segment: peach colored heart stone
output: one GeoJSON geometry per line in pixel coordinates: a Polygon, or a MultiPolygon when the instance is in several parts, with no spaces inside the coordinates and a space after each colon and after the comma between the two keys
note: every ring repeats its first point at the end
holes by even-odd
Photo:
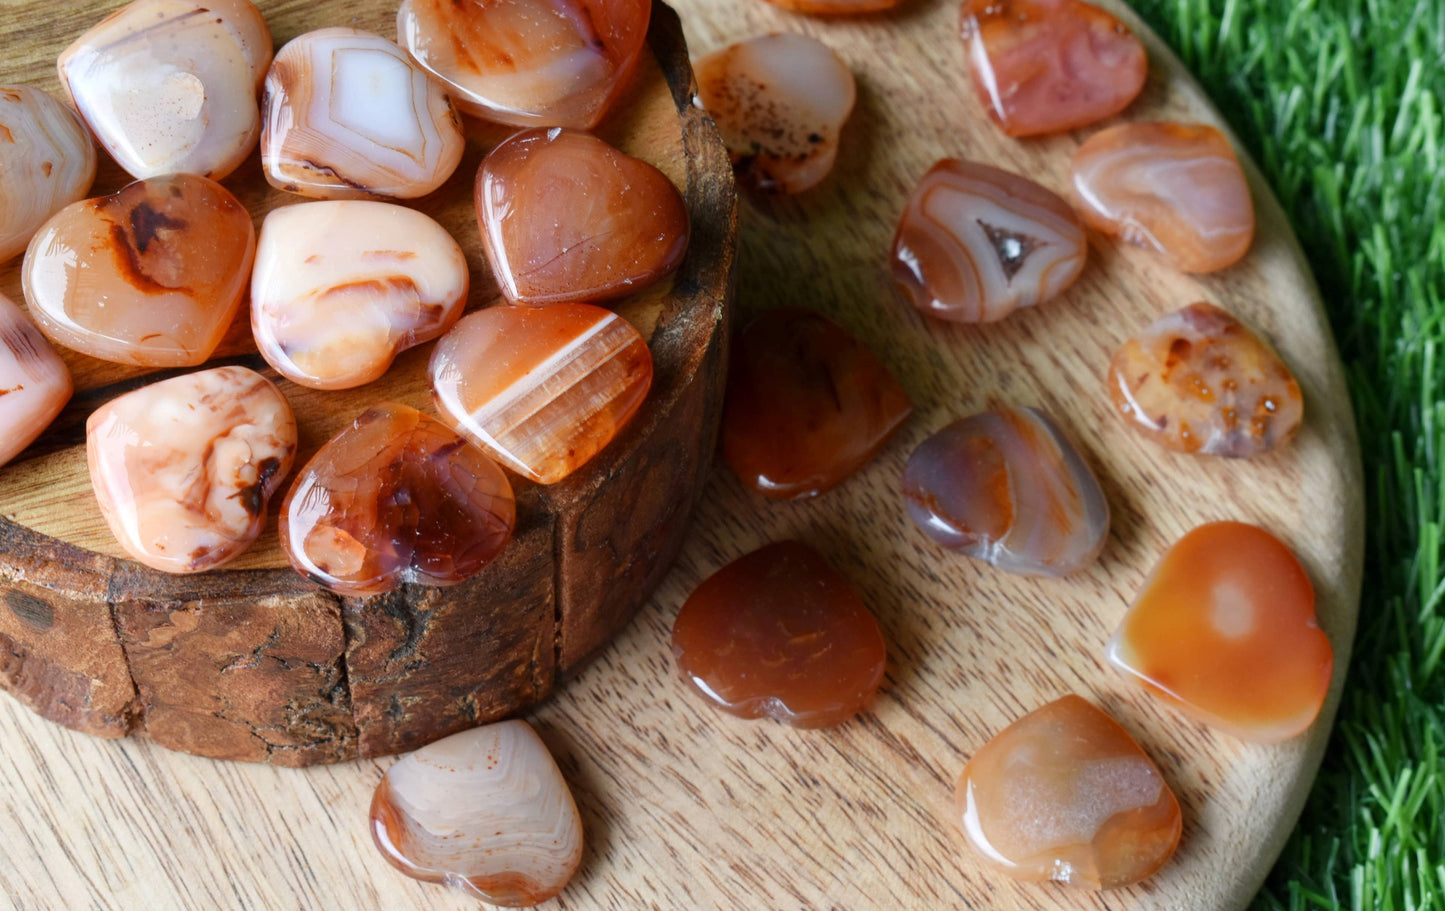
{"type": "Polygon", "coordinates": [[[689,219],[684,201],[671,181],[653,166],[618,150],[589,134],[557,129],[518,132],[489,153],[476,176],[475,201],[488,260],[505,296],[513,302],[529,304],[613,299],[637,291],[671,273],[681,264],[689,240],[689,219]]]}
{"type": "Polygon", "coordinates": [[[89,473],[100,508],[119,544],[138,562],[167,573],[193,573],[220,567],[241,554],[259,535],[265,524],[268,502],[290,470],[297,445],[297,425],[287,400],[270,381],[244,367],[215,368],[155,383],[117,398],[95,410],[86,423],[89,473]]]}
{"type": "Polygon", "coordinates": [[[961,35],[969,53],[974,84],[992,116],[1009,135],[1021,137],[1065,131],[1091,124],[1120,112],[1138,96],[1146,80],[1148,62],[1143,46],[1115,16],[1082,0],[965,0],[961,9],[961,35]]]}
{"type": "Polygon", "coordinates": [[[1172,856],[1182,833],[1180,804],[1151,759],[1115,720],[1079,696],[1069,695],[1025,715],[994,737],[969,760],[957,783],[955,794],[961,829],[982,864],[1021,881],[1051,881],[1087,889],[1112,889],[1136,883],[1154,873],[1172,856]]]}
{"type": "Polygon", "coordinates": [[[796,33],[777,33],[736,43],[698,59],[694,64],[700,98],[716,122],[740,182],[760,192],[799,193],[818,185],[832,170],[838,151],[842,129],[856,102],[856,83],[846,64],[822,42],[796,33]]]}
{"type": "Polygon", "coordinates": [[[380,379],[399,352],[442,335],[460,317],[469,288],[468,264],[459,246],[441,225],[422,213],[401,206],[371,201],[347,200],[306,203],[273,210],[262,224],[251,286],[251,324],[259,351],[278,372],[300,385],[321,389],[345,389],[380,379]]]}
{"type": "Polygon", "coordinates": [[[606,310],[586,304],[558,304],[545,307],[496,306],[467,315],[436,345],[429,368],[433,397],[443,418],[506,467],[531,480],[546,484],[558,483],[601,451],[633,417],[645,398],[654,372],[649,346],[628,321],[606,310]]]}
{"type": "Polygon", "coordinates": [[[1208,125],[1169,123],[1130,123],[1108,128],[1090,137],[1075,153],[1072,164],[1072,190],[1083,218],[1092,228],[1161,254],[1175,267],[1185,272],[1204,273],[1223,269],[1242,258],[1251,245],[1255,228],[1254,210],[1247,181],[1229,140],[1218,130],[1208,125]]]}
{"type": "Polygon", "coordinates": [[[71,204],[48,221],[33,238],[23,263],[22,280],[26,300],[39,327],[55,342],[90,356],[125,364],[162,367],[193,366],[207,361],[230,325],[247,290],[255,249],[255,233],[248,210],[216,181],[193,175],[180,174],[133,182],[112,195],[71,204]]]}
{"type": "Polygon", "coordinates": [[[407,875],[423,881],[445,883],[488,903],[511,907],[533,906],[556,896],[574,875],[583,854],[583,829],[572,793],[546,746],[526,721],[510,720],[479,727],[438,740],[394,763],[375,790],[370,815],[373,840],[387,861],[407,875]]]}
{"type": "Polygon", "coordinates": [[[1026,178],[990,166],[946,158],[929,169],[910,195],[895,235],[891,259],[894,283],[918,310],[941,319],[969,323],[998,321],[1020,308],[1033,306],[1058,296],[1073,283],[1084,268],[1088,243],[1078,217],[1062,198],[1026,178]]]}
{"type": "Polygon", "coordinates": [[[31,444],[50,424],[71,398],[73,387],[70,371],[29,319],[10,299],[0,293],[0,426],[6,429],[0,439],[0,465],[4,465],[31,444]]]}
{"type": "Polygon", "coordinates": [[[1328,693],[1333,670],[1333,648],[1317,621],[1314,591],[1307,572],[1287,546],[1263,528],[1240,522],[1218,522],[1199,526],[1184,536],[1161,558],[1109,644],[1108,660],[1155,694],[1195,718],[1245,740],[1273,743],[1299,735],[1314,722],[1328,693]]]}
{"type": "Polygon", "coordinates": [[[0,86],[0,264],[22,252],[41,225],[63,207],[84,197],[91,187],[97,164],[96,150],[89,133],[73,112],[40,90],[23,86],[0,86]]]}
{"type": "Polygon", "coordinates": [[[1115,354],[1106,381],[1116,410],[1131,427],[1171,450],[1245,459],[1260,455],[1291,440],[1304,417],[1302,395],[1297,381],[1281,359],[1232,315],[1210,304],[1199,302],[1163,317],[1126,342],[1115,354]]]}
{"type": "Polygon", "coordinates": [[[587,130],[595,126],[625,89],[643,51],[651,14],[651,0],[403,0],[397,14],[397,38],[419,65],[439,81],[463,112],[495,122],[522,127],[557,126],[587,130]]]}

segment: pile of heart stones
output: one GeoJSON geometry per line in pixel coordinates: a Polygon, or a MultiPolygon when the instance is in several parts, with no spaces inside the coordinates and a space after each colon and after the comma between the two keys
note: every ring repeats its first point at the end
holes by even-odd
{"type": "MultiPolygon", "coordinates": [[[[308,31],[275,52],[266,22],[249,0],[135,0],[79,37],[58,59],[67,106],[26,85],[0,89],[0,261],[21,254],[26,311],[0,296],[0,465],[35,441],[72,396],[72,377],[51,343],[103,360],[157,369],[204,365],[248,299],[255,346],[282,378],[320,391],[352,388],[381,378],[401,351],[436,339],[428,374],[438,417],[386,402],[363,412],[292,476],[298,426],[284,393],[262,374],[234,365],[180,374],[106,402],[87,421],[88,465],[98,505],[121,547],[141,564],[186,574],[224,567],[258,538],[277,492],[281,546],[299,573],[338,594],[380,595],[402,582],[450,585],[476,574],[507,546],[517,516],[509,473],[543,485],[559,482],[605,448],[645,400],[654,372],[648,345],[628,321],[602,306],[670,275],[688,250],[688,212],[666,175],[589,134],[627,86],[645,45],[651,0],[552,0],[506,0],[485,4],[403,0],[394,41],[349,27],[308,31]],[[470,279],[462,249],[435,220],[396,202],[432,193],[457,169],[465,146],[459,112],[519,129],[485,156],[474,185],[483,246],[505,302],[462,316],[470,279]],[[220,182],[258,147],[267,182],[311,201],[271,211],[257,232],[247,211],[220,182]],[[97,142],[136,180],[111,196],[89,199],[97,142]]],[[[1123,123],[1092,135],[1073,158],[1071,202],[1018,173],[946,158],[922,176],[901,214],[890,261],[902,297],[935,319],[984,324],[1066,293],[1087,260],[1085,226],[1151,249],[1183,272],[1224,270],[1247,253],[1255,228],[1250,191],[1228,139],[1207,124],[1123,123]]],[[[1333,665],[1308,576],[1287,546],[1258,526],[1218,522],[1192,530],[1164,555],[1107,649],[1108,661],[1183,711],[1244,739],[1274,743],[1305,731],[1323,704],[1333,665]]],[[[1114,719],[1073,695],[1022,717],[974,754],[958,782],[959,825],[983,862],[1016,877],[1106,889],[1142,880],[1169,859],[1181,834],[1180,806],[1156,766],[1114,719]]],[[[723,711],[811,728],[842,723],[866,706],[883,678],[887,650],[876,620],[842,575],[805,544],[782,540],[726,566],[698,587],[677,615],[672,644],[680,674],[723,711]]],[[[536,904],[560,892],[580,864],[584,836],[574,800],[551,755],[526,722],[507,720],[442,739],[395,763],[377,788],[371,815],[376,845],[402,871],[508,905],[536,904]]],[[[1063,576],[1091,565],[1107,538],[1110,510],[1094,474],[1054,417],[1032,408],[1002,408],[958,419],[917,446],[901,479],[908,513],[937,544],[1016,573],[1063,576]]],[[[765,313],[737,337],[722,432],[725,459],[744,484],[769,498],[814,497],[843,482],[877,453],[913,412],[907,393],[863,344],[817,312],[785,308],[765,313]]],[[[1151,442],[1181,452],[1247,459],[1287,443],[1302,422],[1301,389],[1279,357],[1225,309],[1196,302],[1145,327],[1115,355],[1106,384],[1119,415],[1151,442]]],[[[1078,0],[966,0],[962,31],[982,103],[1000,129],[1019,138],[1081,128],[1124,111],[1144,86],[1145,49],[1116,17],[1078,0]]],[[[787,32],[744,41],[695,61],[702,102],[715,119],[741,182],[756,193],[803,193],[829,175],[856,92],[851,71],[820,41],[787,32]]],[[[800,11],[826,15],[885,10],[898,0],[777,0],[800,11]]]]}

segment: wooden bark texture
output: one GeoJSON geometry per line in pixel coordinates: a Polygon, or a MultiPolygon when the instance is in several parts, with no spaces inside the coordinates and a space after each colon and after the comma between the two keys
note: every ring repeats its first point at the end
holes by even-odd
{"type": "MultiPolygon", "coordinates": [[[[967,328],[928,321],[892,295],[885,254],[906,193],[937,157],[959,156],[1001,165],[1063,190],[1068,156],[1092,131],[1027,142],[1011,141],[988,122],[967,80],[954,0],[908,0],[894,13],[842,21],[797,16],[755,0],[677,0],[695,54],[765,31],[797,30],[829,42],[858,75],[860,94],[833,178],[802,198],[744,201],[740,234],[738,320],[769,307],[802,304],[828,313],[870,344],[910,390],[917,413],[879,457],[845,485],[811,502],[771,504],[744,490],[722,465],[713,470],[679,559],[635,621],[530,715],[577,795],[589,843],[579,875],[550,908],[1139,909],[1214,911],[1244,907],[1261,882],[1295,820],[1325,746],[1354,631],[1362,563],[1362,485],[1349,400],[1320,299],[1280,208],[1250,165],[1260,232],[1244,262],[1214,276],[1180,276],[1146,253],[1094,236],[1080,283],[1058,300],[991,326],[967,328]],[[1304,736],[1276,746],[1246,744],[1185,719],[1106,666],[1102,649],[1159,554],[1192,526],[1220,518],[1258,522],[1299,553],[1318,590],[1320,619],[1336,650],[1335,688],[1322,719],[1304,736]],[[977,865],[957,829],[951,790],[966,760],[996,732],[1027,711],[1071,691],[1092,699],[1118,718],[1158,762],[1185,810],[1184,838],[1175,859],[1144,885],[1102,895],[1008,882],[977,865]],[[679,604],[713,570],[769,541],[791,537],[810,542],[846,574],[878,616],[891,650],[888,675],[872,708],[839,729],[806,731],[719,715],[677,679],[668,639],[679,604]],[[1062,423],[1100,476],[1115,519],[1101,562],[1070,580],[1022,579],[940,551],[909,522],[896,487],[908,452],[937,428],[993,403],[1043,406],[1062,423]],[[1156,317],[1200,298],[1224,306],[1257,327],[1296,371],[1306,397],[1306,424],[1289,449],[1246,463],[1173,455],[1138,438],[1113,415],[1102,379],[1117,345],[1156,317]]],[[[475,908],[471,898],[407,880],[382,863],[368,840],[365,809],[387,761],[363,760],[300,771],[193,759],[138,739],[105,743],[43,721],[6,699],[0,709],[7,744],[0,770],[9,785],[0,831],[10,891],[25,908],[475,908]]],[[[1220,122],[1204,96],[1167,50],[1124,11],[1151,54],[1146,94],[1122,117],[1220,122]]],[[[46,16],[36,12],[23,40],[41,40],[46,16]]],[[[585,539],[611,530],[578,522],[585,539]]],[[[339,21],[317,2],[307,14],[339,21]]]]}

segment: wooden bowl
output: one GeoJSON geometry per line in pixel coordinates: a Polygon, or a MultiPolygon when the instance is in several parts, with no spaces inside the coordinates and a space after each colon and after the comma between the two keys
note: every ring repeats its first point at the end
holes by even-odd
{"type": "MultiPolygon", "coordinates": [[[[46,434],[0,473],[0,685],[38,714],[73,729],[104,737],[145,735],[163,746],[211,757],[300,766],[410,750],[450,733],[517,712],[548,696],[561,675],[576,667],[625,625],[672,562],[711,463],[722,400],[737,207],[729,161],[710,120],[693,103],[695,88],[682,31],[674,11],[655,2],[646,53],[626,95],[597,131],[603,138],[662,169],[683,192],[692,221],[691,248],[674,278],[614,307],[649,339],[656,370],[650,398],[628,428],[597,458],[561,483],[545,488],[517,480],[517,534],[502,556],[473,580],[452,588],[409,586],[369,599],[341,598],[318,588],[291,569],[277,539],[274,510],[262,539],[225,570],[189,576],[165,575],[128,560],[107,529],[90,488],[85,456],[84,421],[104,401],[177,371],[144,371],[62,351],[75,376],[77,395],[46,434]]],[[[283,381],[257,354],[243,310],[210,366],[239,362],[276,380],[296,410],[301,438],[297,467],[369,405],[390,399],[432,411],[425,371],[431,344],[408,351],[379,382],[344,392],[318,392],[283,381]]],[[[0,83],[28,83],[56,94],[55,58],[67,44],[117,4],[104,0],[62,5],[29,0],[8,8],[8,24],[27,33],[0,67],[0,83]]],[[[468,309],[495,303],[499,294],[483,257],[470,190],[482,155],[510,132],[468,119],[468,148],[460,168],[441,190],[413,204],[452,231],[467,253],[473,280],[468,309]]],[[[309,4],[261,0],[277,47],[304,31],[328,25],[349,25],[393,36],[393,0],[309,4]]],[[[299,199],[268,187],[255,155],[225,182],[256,218],[299,199]]],[[[130,179],[103,155],[93,195],[112,192],[130,179]]],[[[0,290],[20,302],[19,258],[0,269],[0,290]]]]}

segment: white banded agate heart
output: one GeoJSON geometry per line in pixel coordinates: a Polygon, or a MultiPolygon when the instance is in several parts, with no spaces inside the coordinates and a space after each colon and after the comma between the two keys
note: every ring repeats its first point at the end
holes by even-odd
{"type": "Polygon", "coordinates": [[[576,871],[583,852],[583,829],[572,793],[546,746],[526,721],[509,720],[468,730],[434,742],[392,764],[376,789],[370,813],[374,841],[387,861],[406,874],[423,881],[445,883],[492,904],[516,907],[536,905],[558,894],[576,871]]]}
{"type": "Polygon", "coordinates": [[[378,379],[401,351],[442,335],[460,317],[470,284],[467,263],[459,246],[442,226],[422,213],[397,205],[363,200],[315,201],[273,210],[262,224],[251,286],[251,324],[260,353],[280,373],[298,384],[318,389],[349,389],[378,379]]]}
{"type": "Polygon", "coordinates": [[[87,421],[87,451],[90,476],[101,511],[120,545],[137,561],[167,573],[194,573],[225,565],[253,543],[265,525],[268,502],[290,470],[298,441],[296,421],[286,398],[267,378],[243,367],[229,366],[183,375],[146,386],[99,407],[87,421]]]}
{"type": "Polygon", "coordinates": [[[69,370],[39,331],[10,299],[0,293],[0,426],[5,432],[0,437],[0,465],[4,465],[32,443],[56,417],[71,397],[74,385],[69,370]]]}
{"type": "Polygon", "coordinates": [[[97,155],[90,135],[74,113],[42,91],[26,86],[0,86],[0,264],[23,252],[32,235],[50,217],[66,205],[85,197],[95,177],[97,155]]]}
{"type": "Polygon", "coordinates": [[[1026,178],[993,167],[955,159],[940,160],[923,177],[908,200],[893,243],[892,270],[895,283],[916,308],[936,318],[968,323],[999,321],[1019,308],[1032,306],[1057,296],[1074,282],[1084,267],[1088,246],[1081,222],[1064,199],[1026,178]]]}
{"type": "Polygon", "coordinates": [[[439,188],[457,168],[465,143],[457,113],[439,85],[412,63],[397,45],[374,33],[348,28],[323,28],[299,36],[280,49],[265,80],[261,150],[264,175],[274,187],[307,196],[326,198],[359,198],[374,196],[408,199],[423,196],[439,188]]]}
{"type": "Polygon", "coordinates": [[[253,150],[261,127],[256,97],[272,54],[272,37],[260,12],[249,0],[134,0],[86,32],[62,53],[58,62],[60,84],[99,142],[125,170],[140,179],[175,173],[190,173],[219,179],[231,173],[253,150]]]}

